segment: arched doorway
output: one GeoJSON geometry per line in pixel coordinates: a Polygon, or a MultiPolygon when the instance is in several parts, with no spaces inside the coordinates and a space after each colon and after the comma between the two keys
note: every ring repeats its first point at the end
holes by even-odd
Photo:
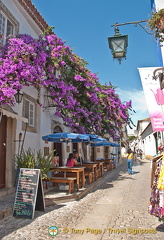
{"type": "MultiPolygon", "coordinates": [[[[54,145],[54,151],[55,149],[54,155],[58,157],[59,159],[59,166],[62,166],[63,161],[61,160],[63,159],[62,156],[62,143],[55,142],[54,145]]],[[[62,130],[59,126],[55,126],[53,131],[54,133],[58,133],[62,132],[62,130]]]]}

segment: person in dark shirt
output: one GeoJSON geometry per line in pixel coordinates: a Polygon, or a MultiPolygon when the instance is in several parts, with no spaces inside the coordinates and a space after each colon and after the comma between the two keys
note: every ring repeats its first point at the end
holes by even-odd
{"type": "Polygon", "coordinates": [[[83,162],[83,158],[80,156],[79,155],[77,151],[74,152],[74,157],[76,161],[80,164],[84,163],[83,162]]]}

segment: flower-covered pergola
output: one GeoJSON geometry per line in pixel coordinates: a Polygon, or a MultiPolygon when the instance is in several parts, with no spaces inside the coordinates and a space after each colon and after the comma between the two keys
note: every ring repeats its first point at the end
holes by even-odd
{"type": "Polygon", "coordinates": [[[51,31],[47,31],[46,33],[41,35],[36,39],[26,34],[22,35],[14,36],[8,38],[6,44],[1,48],[0,63],[0,105],[6,104],[15,105],[14,95],[18,89],[20,90],[25,86],[34,86],[38,91],[38,104],[40,104],[40,88],[45,87],[52,102],[54,107],[54,114],[64,119],[64,122],[71,127],[73,132],[86,133],[94,133],[103,136],[107,133],[114,137],[116,131],[120,131],[123,124],[130,124],[130,119],[128,110],[131,110],[131,101],[126,103],[122,103],[118,95],[116,94],[115,89],[111,84],[101,85],[98,80],[98,77],[87,68],[87,63],[73,52],[68,45],[67,47],[64,42],[51,31]],[[57,70],[60,74],[56,74],[57,70]]]}

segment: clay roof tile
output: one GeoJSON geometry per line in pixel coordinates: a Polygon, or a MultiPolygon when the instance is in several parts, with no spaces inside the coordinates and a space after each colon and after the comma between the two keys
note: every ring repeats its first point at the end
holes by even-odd
{"type": "Polygon", "coordinates": [[[18,0],[21,5],[28,13],[38,26],[43,32],[49,27],[49,26],[45,20],[39,12],[31,1],[32,0],[18,0]]]}

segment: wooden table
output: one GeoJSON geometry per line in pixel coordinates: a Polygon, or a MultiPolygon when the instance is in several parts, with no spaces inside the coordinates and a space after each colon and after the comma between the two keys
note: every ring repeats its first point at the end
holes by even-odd
{"type": "Polygon", "coordinates": [[[100,169],[100,173],[102,177],[104,174],[104,165],[103,161],[100,160],[100,163],[99,161],[93,162],[88,162],[90,163],[85,162],[84,164],[95,164],[96,162],[98,169],[100,169]]]}
{"type": "Polygon", "coordinates": [[[94,179],[97,179],[96,175],[97,176],[96,172],[97,168],[97,165],[98,167],[97,163],[93,162],[86,162],[80,165],[81,166],[86,168],[84,169],[90,168],[91,170],[94,174],[94,179]]]}
{"type": "Polygon", "coordinates": [[[105,175],[104,174],[104,163],[102,162],[97,162],[98,166],[100,170],[101,176],[105,175]]]}
{"type": "MultiPolygon", "coordinates": [[[[89,164],[95,164],[96,163],[98,168],[96,168],[100,170],[100,172],[101,177],[104,176],[104,163],[102,162],[97,161],[95,162],[89,162],[89,164]]],[[[86,161],[84,164],[88,164],[86,161]]]]}
{"type": "Polygon", "coordinates": [[[64,167],[66,166],[60,167],[54,167],[49,169],[52,171],[64,172],[64,177],[66,178],[67,173],[74,172],[72,173],[76,173],[76,178],[77,178],[76,182],[77,186],[77,190],[79,191],[79,185],[80,173],[82,176],[82,188],[86,187],[85,186],[85,177],[84,168],[85,170],[84,166],[79,165],[81,166],[79,167],[64,167]]]}
{"type": "Polygon", "coordinates": [[[96,160],[96,162],[103,162],[104,163],[104,167],[108,168],[107,169],[107,171],[112,170],[112,160],[110,159],[103,159],[99,160],[96,160]]]}

